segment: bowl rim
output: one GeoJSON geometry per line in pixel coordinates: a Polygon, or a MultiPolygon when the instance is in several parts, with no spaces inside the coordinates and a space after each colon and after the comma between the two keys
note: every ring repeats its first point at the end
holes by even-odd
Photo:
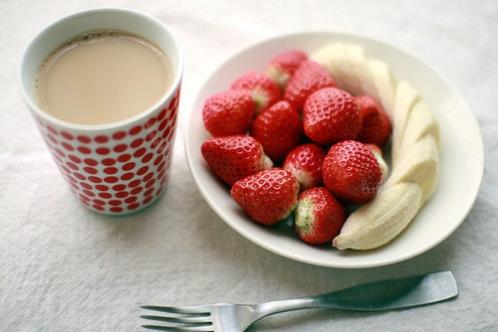
{"type": "Polygon", "coordinates": [[[347,31],[335,30],[312,30],[279,34],[250,43],[245,44],[223,60],[205,76],[191,101],[187,104],[188,113],[184,122],[181,127],[184,140],[184,152],[190,172],[200,193],[211,208],[222,220],[244,238],[273,253],[292,260],[316,266],[343,269],[358,269],[380,267],[395,264],[413,258],[426,252],[445,241],[463,222],[468,215],[475,203],[482,183],[484,171],[484,145],[482,135],[478,121],[471,109],[451,81],[439,71],[416,56],[388,42],[367,36],[347,31]],[[460,220],[430,244],[389,260],[359,263],[355,265],[336,263],[328,264],[324,262],[304,259],[273,247],[257,238],[249,236],[227,217],[223,211],[211,200],[209,194],[201,184],[199,176],[195,171],[194,162],[190,157],[190,138],[188,134],[191,123],[190,119],[195,113],[194,107],[199,95],[205,88],[212,75],[220,70],[226,63],[231,61],[247,50],[269,42],[281,39],[303,37],[313,35],[340,35],[362,39],[372,42],[385,45],[419,62],[441,79],[458,99],[465,111],[471,115],[472,121],[469,125],[473,128],[478,137],[475,148],[478,166],[479,166],[478,183],[469,193],[472,198],[468,201],[460,220]]]}

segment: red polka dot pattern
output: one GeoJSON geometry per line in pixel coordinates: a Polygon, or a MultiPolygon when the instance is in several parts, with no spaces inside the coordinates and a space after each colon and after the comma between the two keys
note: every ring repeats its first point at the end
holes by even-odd
{"type": "Polygon", "coordinates": [[[118,184],[116,185],[115,185],[111,188],[115,191],[121,191],[125,189],[126,187],[126,185],[122,184],[118,184]]]}
{"type": "Polygon", "coordinates": [[[113,197],[112,194],[104,192],[100,192],[102,193],[98,193],[98,196],[102,198],[109,199],[113,197]]]}
{"type": "Polygon", "coordinates": [[[106,166],[111,166],[115,164],[116,163],[116,159],[112,158],[106,158],[102,160],[101,163],[106,166]]]}
{"type": "Polygon", "coordinates": [[[151,203],[162,194],[168,175],[172,152],[180,90],[178,89],[174,97],[165,103],[166,107],[156,110],[138,123],[137,122],[111,130],[96,130],[94,134],[46,123],[43,119],[36,117],[36,121],[55,161],[70,187],[81,203],[91,210],[107,214],[124,214],[141,208],[151,203]]]}
{"type": "Polygon", "coordinates": [[[120,140],[126,137],[126,132],[123,131],[119,131],[112,134],[112,138],[115,140],[120,140]]]}
{"type": "Polygon", "coordinates": [[[92,151],[88,148],[84,146],[78,146],[77,149],[80,153],[85,154],[90,154],[91,152],[92,151]]]}
{"type": "Polygon", "coordinates": [[[108,142],[109,138],[107,136],[103,135],[99,135],[94,138],[95,142],[101,143],[105,143],[108,142]]]}
{"type": "Polygon", "coordinates": [[[124,200],[125,203],[130,204],[135,202],[136,200],[137,202],[137,196],[131,196],[133,197],[129,197],[124,200]]]}

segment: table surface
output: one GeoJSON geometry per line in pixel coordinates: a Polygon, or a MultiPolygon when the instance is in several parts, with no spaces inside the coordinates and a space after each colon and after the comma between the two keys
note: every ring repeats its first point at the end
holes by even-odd
{"type": "MultiPolygon", "coordinates": [[[[373,331],[498,331],[498,92],[498,1],[482,1],[317,1],[310,4],[306,1],[197,2],[177,1],[14,1],[2,0],[0,4],[0,81],[2,94],[0,104],[0,331],[141,331],[138,305],[149,303],[178,305],[217,302],[256,302],[325,292],[367,281],[451,269],[458,282],[460,293],[458,299],[433,306],[396,312],[360,313],[321,310],[289,313],[267,318],[252,326],[249,331],[364,331],[366,326],[373,331]],[[462,226],[445,242],[419,257],[391,266],[361,270],[342,270],[316,267],[288,260],[261,249],[239,235],[221,221],[203,200],[191,177],[184,157],[182,133],[178,131],[171,179],[166,193],[158,203],[135,215],[118,219],[100,216],[85,210],[71,194],[50,157],[21,98],[17,77],[22,49],[40,29],[58,17],[97,5],[122,6],[147,12],[167,24],[176,35],[183,49],[186,65],[181,106],[187,104],[210,71],[226,57],[241,47],[276,34],[306,30],[335,30],[350,31],[385,40],[419,56],[454,82],[479,120],[485,143],[486,169],[481,191],[474,207],[462,226]]],[[[182,108],[179,126],[183,125],[189,110],[182,108]]]]}

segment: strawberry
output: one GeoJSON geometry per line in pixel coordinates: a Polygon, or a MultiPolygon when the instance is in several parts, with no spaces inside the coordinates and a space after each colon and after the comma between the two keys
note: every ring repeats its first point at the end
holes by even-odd
{"type": "Polygon", "coordinates": [[[266,71],[267,76],[278,84],[280,88],[284,89],[296,70],[303,61],[307,60],[307,55],[303,51],[297,50],[293,50],[279,54],[271,60],[269,65],[266,71]]]}
{"type": "Polygon", "coordinates": [[[269,78],[266,75],[254,72],[250,72],[240,77],[232,84],[231,89],[234,90],[245,90],[250,92],[252,98],[256,105],[256,113],[259,113],[267,109],[276,102],[281,99],[281,93],[277,84],[269,78]]]}
{"type": "Polygon", "coordinates": [[[332,240],[340,231],[345,221],[345,212],[343,207],[333,196],[329,191],[322,187],[315,187],[302,192],[299,196],[298,204],[296,209],[295,218],[295,227],[300,239],[309,244],[316,245],[323,244],[332,240]]]}
{"type": "Polygon", "coordinates": [[[322,166],[323,180],[326,187],[336,196],[350,203],[363,203],[372,199],[376,194],[380,185],[382,178],[381,170],[378,162],[366,145],[358,141],[346,140],[332,146],[324,159],[322,166]]]}
{"type": "Polygon", "coordinates": [[[285,91],[284,98],[286,100],[297,109],[300,110],[304,104],[307,97],[314,92],[325,87],[335,87],[336,83],[327,70],[317,63],[310,60],[305,60],[299,66],[290,80],[285,91]]]}
{"type": "Polygon", "coordinates": [[[381,170],[382,175],[382,179],[381,182],[382,182],[387,178],[388,168],[387,164],[383,158],[381,149],[376,145],[372,144],[366,144],[366,145],[372,153],[376,159],[378,163],[381,170]]]}
{"type": "Polygon", "coordinates": [[[279,101],[268,109],[257,116],[253,122],[251,130],[251,135],[259,141],[263,146],[265,153],[274,161],[278,161],[284,158],[287,153],[293,148],[298,145],[301,135],[302,130],[299,115],[295,109],[286,101],[279,101]]]}
{"type": "Polygon", "coordinates": [[[370,96],[357,96],[355,99],[363,119],[363,126],[358,136],[358,140],[365,143],[371,143],[382,147],[386,142],[391,134],[392,128],[389,118],[380,105],[370,96]]]}
{"type": "Polygon", "coordinates": [[[305,134],[314,141],[321,144],[329,144],[343,140],[356,138],[361,129],[362,121],[360,113],[352,96],[348,93],[340,89],[328,87],[318,90],[309,96],[304,106],[303,113],[303,125],[305,134]]]}
{"type": "Polygon", "coordinates": [[[250,95],[247,91],[238,91],[234,90],[220,93],[212,96],[207,99],[203,108],[203,117],[205,128],[214,136],[224,136],[241,134],[245,134],[251,125],[255,109],[255,105],[250,95]]]}
{"type": "Polygon", "coordinates": [[[296,207],[299,188],[299,184],[293,175],[289,172],[280,168],[274,168],[259,172],[236,182],[231,189],[231,194],[234,199],[253,220],[264,225],[271,225],[289,216],[296,207]]]}
{"type": "Polygon", "coordinates": [[[233,136],[217,137],[206,140],[202,145],[201,152],[205,160],[210,167],[219,178],[228,185],[232,185],[237,181],[247,176],[272,167],[272,161],[263,153],[263,148],[259,142],[250,136],[237,135],[233,136]]]}
{"type": "Polygon", "coordinates": [[[299,182],[301,190],[305,190],[320,185],[322,181],[322,164],[325,154],[322,149],[322,148],[315,144],[305,144],[297,147],[288,153],[285,159],[282,167],[292,173],[299,182]]]}

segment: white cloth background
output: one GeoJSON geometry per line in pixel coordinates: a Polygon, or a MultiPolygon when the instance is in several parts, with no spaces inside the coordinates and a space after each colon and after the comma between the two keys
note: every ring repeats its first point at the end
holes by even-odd
{"type": "MultiPolygon", "coordinates": [[[[459,299],[438,305],[403,311],[379,313],[359,313],[332,311],[295,312],[267,318],[254,325],[252,331],[498,331],[498,61],[498,5],[497,1],[273,1],[123,1],[25,1],[1,0],[0,6],[0,331],[141,331],[138,304],[193,304],[215,302],[254,302],[326,292],[361,282],[448,269],[454,272],[460,288],[459,299]],[[446,75],[460,90],[479,120],[484,137],[486,154],[486,173],[477,202],[464,224],[446,241],[429,252],[411,260],[391,266],[365,270],[343,270],[314,267],[279,257],[258,247],[240,236],[221,221],[202,199],[189,173],[184,157],[182,132],[178,131],[172,177],[166,194],[157,204],[139,214],[119,219],[103,217],[85,210],[71,194],[50,157],[21,99],[17,77],[22,49],[41,28],[60,16],[95,6],[122,6],[147,12],[167,24],[176,35],[183,49],[186,67],[182,92],[183,102],[193,97],[204,78],[219,62],[241,47],[269,36],[292,31],[326,29],[351,31],[388,41],[418,56],[446,75]]],[[[186,108],[181,110],[180,126],[185,120],[186,108]]]]}

